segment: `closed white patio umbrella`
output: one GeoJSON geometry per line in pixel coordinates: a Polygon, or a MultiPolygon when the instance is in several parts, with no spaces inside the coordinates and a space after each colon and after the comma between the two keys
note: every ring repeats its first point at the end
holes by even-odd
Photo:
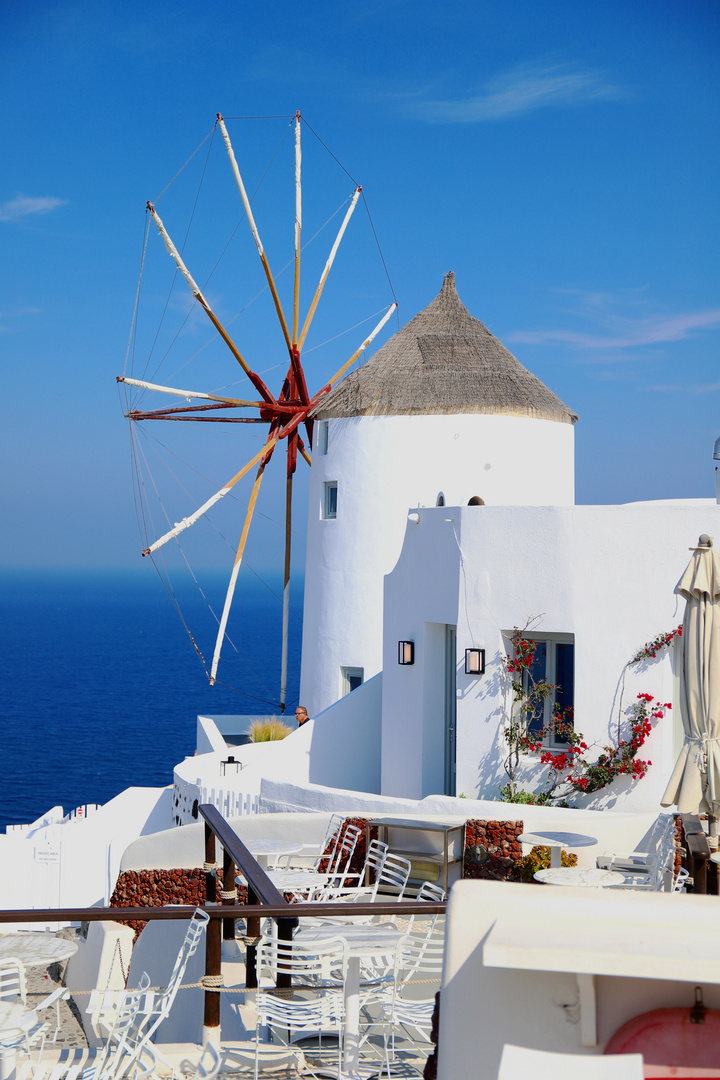
{"type": "Polygon", "coordinates": [[[685,741],[662,800],[662,806],[676,805],[681,813],[706,812],[714,818],[720,816],[720,556],[714,547],[712,538],[703,533],[685,571],[674,591],[687,600],[683,623],[680,686],[680,705],[685,741]]]}

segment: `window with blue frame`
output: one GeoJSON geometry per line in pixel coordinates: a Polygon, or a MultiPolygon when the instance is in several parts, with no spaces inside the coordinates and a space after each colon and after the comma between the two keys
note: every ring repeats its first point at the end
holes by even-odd
{"type": "Polygon", "coordinates": [[[573,730],[574,694],[574,635],[562,634],[548,635],[524,634],[527,638],[535,643],[536,648],[532,664],[529,669],[523,672],[523,689],[528,694],[533,686],[544,680],[553,686],[553,690],[536,707],[529,717],[528,732],[539,737],[545,731],[543,741],[546,746],[567,746],[567,740],[561,730],[555,730],[556,717],[560,716],[563,724],[573,730]]]}

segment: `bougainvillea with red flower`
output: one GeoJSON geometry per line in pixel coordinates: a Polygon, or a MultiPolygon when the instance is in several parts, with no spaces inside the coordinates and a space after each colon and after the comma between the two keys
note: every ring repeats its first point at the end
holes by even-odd
{"type": "MultiPolygon", "coordinates": [[[[639,693],[630,710],[627,737],[623,739],[619,729],[617,746],[604,746],[595,761],[588,761],[586,755],[597,748],[597,744],[588,745],[581,733],[575,730],[573,710],[553,703],[551,723],[538,726],[538,718],[544,714],[546,700],[554,696],[561,688],[555,684],[534,678],[535,642],[525,636],[526,630],[515,629],[511,640],[514,651],[505,657],[505,666],[512,679],[513,705],[512,717],[503,732],[508,750],[504,765],[509,783],[500,789],[503,800],[546,804],[564,802],[573,794],[592,793],[612,783],[617,777],[626,775],[637,781],[643,777],[652,763],[637,756],[652,730],[653,722],[662,719],[671,704],[658,702],[651,694],[639,693]],[[519,790],[516,777],[524,755],[538,755],[540,764],[548,767],[540,789],[534,793],[519,790]],[[548,745],[551,740],[560,745],[553,747],[548,745]]],[[[680,628],[669,636],[669,641],[679,632],[680,628]]]]}
{"type": "Polygon", "coordinates": [[[679,626],[668,632],[659,635],[654,639],[643,646],[633,657],[630,661],[630,664],[636,664],[644,660],[654,659],[660,650],[670,645],[674,639],[682,636],[683,627],[681,623],[679,626]]]}

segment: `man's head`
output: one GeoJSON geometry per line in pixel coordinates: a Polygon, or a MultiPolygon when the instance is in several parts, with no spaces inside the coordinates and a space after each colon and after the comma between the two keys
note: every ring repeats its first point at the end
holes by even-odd
{"type": "Polygon", "coordinates": [[[308,716],[306,708],[302,706],[298,706],[296,709],[295,714],[296,719],[299,725],[302,725],[308,718],[308,716]]]}

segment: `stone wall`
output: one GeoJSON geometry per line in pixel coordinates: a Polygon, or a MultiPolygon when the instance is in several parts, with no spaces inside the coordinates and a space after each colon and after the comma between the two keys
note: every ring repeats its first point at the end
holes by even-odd
{"type": "Polygon", "coordinates": [[[509,821],[481,820],[466,821],[465,839],[464,875],[466,878],[502,880],[519,880],[519,873],[516,865],[522,857],[522,846],[517,838],[523,831],[523,821],[509,821]],[[487,859],[483,863],[484,854],[482,848],[487,852],[487,859]]]}
{"type": "MultiPolygon", "coordinates": [[[[110,903],[111,908],[158,907],[171,904],[180,905],[203,906],[206,899],[204,871],[200,868],[128,871],[119,875],[110,903]]],[[[466,821],[465,838],[464,877],[500,880],[519,880],[516,864],[522,856],[521,844],[516,838],[523,830],[523,822],[517,821],[471,820],[466,821]]],[[[366,850],[366,818],[348,817],[346,823],[359,827],[360,833],[351,863],[351,872],[357,875],[363,868],[366,850]]],[[[119,920],[127,923],[139,934],[147,922],[140,920],[119,920]]],[[[238,903],[245,903],[247,895],[246,887],[238,887],[238,903]]],[[[377,829],[370,826],[370,839],[377,838],[377,829]]]]}
{"type": "MultiPolygon", "coordinates": [[[[523,831],[523,821],[470,820],[466,821],[465,832],[464,877],[498,880],[521,880],[516,864],[522,857],[522,847],[517,838],[523,831]]],[[[366,849],[366,818],[346,818],[346,825],[356,825],[361,831],[351,862],[351,873],[358,874],[362,870],[366,849]]],[[[377,839],[377,828],[370,826],[370,839],[377,839]]],[[[324,861],[320,869],[325,869],[328,862],[324,861]]]]}
{"type": "MultiPolygon", "coordinates": [[[[179,905],[204,906],[206,900],[205,873],[200,867],[193,869],[176,869],[129,871],[120,874],[110,901],[110,906],[119,908],[138,907],[159,907],[172,904],[179,905]]],[[[135,930],[137,937],[147,923],[141,920],[117,920],[125,922],[135,930]]],[[[247,890],[243,886],[238,888],[238,903],[245,903],[247,896],[247,890]]]]}

